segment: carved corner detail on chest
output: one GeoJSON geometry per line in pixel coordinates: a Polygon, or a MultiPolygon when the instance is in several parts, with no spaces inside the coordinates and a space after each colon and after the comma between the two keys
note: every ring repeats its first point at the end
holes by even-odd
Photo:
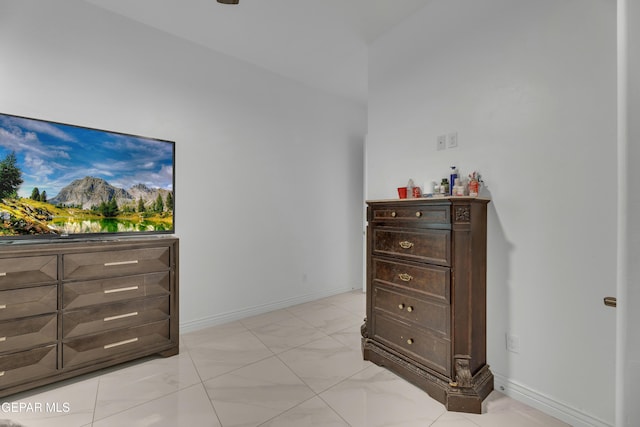
{"type": "Polygon", "coordinates": [[[472,377],[469,364],[470,360],[470,356],[466,355],[456,355],[454,359],[455,359],[455,367],[456,387],[472,387],[472,377]]]}
{"type": "Polygon", "coordinates": [[[458,223],[469,223],[471,220],[471,210],[470,206],[459,206],[455,207],[455,222],[458,223]]]}

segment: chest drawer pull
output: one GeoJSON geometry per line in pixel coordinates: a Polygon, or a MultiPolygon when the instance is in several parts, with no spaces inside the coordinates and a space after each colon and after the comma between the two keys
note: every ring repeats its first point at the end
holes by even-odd
{"type": "Polygon", "coordinates": [[[422,217],[422,212],[418,211],[415,213],[415,216],[419,218],[422,217]]]}
{"type": "Polygon", "coordinates": [[[414,243],[407,241],[402,241],[398,243],[403,249],[409,249],[413,247],[414,245],[414,243]]]}
{"type": "Polygon", "coordinates": [[[410,338],[407,340],[407,344],[412,345],[414,343],[414,339],[410,338]]]}
{"type": "Polygon", "coordinates": [[[137,316],[138,314],[138,312],[130,312],[132,313],[127,313],[125,314],[107,317],[104,318],[104,322],[106,322],[120,319],[130,317],[137,316]]]}
{"type": "Polygon", "coordinates": [[[407,312],[413,312],[414,308],[412,306],[408,306],[407,308],[407,312]]]}
{"type": "Polygon", "coordinates": [[[397,215],[398,214],[394,211],[392,212],[391,213],[391,217],[395,218],[397,215]]]}
{"type": "Polygon", "coordinates": [[[129,339],[110,344],[104,345],[103,347],[105,350],[108,349],[124,345],[131,343],[137,342],[138,340],[137,336],[136,338],[129,339]]]}
{"type": "Polygon", "coordinates": [[[0,277],[4,277],[7,276],[7,272],[0,272],[0,277]]]}
{"type": "Polygon", "coordinates": [[[399,275],[399,279],[403,281],[408,282],[412,280],[413,278],[414,277],[406,273],[402,273],[400,274],[399,275]]]}
{"type": "Polygon", "coordinates": [[[0,371],[0,377],[1,377],[5,375],[5,371],[0,371]]]}
{"type": "Polygon", "coordinates": [[[137,286],[130,286],[132,287],[127,287],[119,288],[104,290],[104,294],[108,294],[120,292],[130,291],[134,290],[138,290],[140,288],[137,286]]]}
{"type": "Polygon", "coordinates": [[[0,309],[6,309],[7,308],[6,304],[2,304],[1,306],[0,304],[0,309]]]}
{"type": "Polygon", "coordinates": [[[398,306],[399,309],[402,310],[405,308],[405,304],[404,303],[400,303],[398,306]]]}
{"type": "Polygon", "coordinates": [[[5,335],[4,337],[0,337],[0,342],[4,342],[8,339],[7,338],[5,335]]]}
{"type": "Polygon", "coordinates": [[[126,261],[110,262],[104,263],[105,268],[106,267],[113,266],[130,265],[134,264],[138,264],[138,260],[130,260],[126,261]]]}

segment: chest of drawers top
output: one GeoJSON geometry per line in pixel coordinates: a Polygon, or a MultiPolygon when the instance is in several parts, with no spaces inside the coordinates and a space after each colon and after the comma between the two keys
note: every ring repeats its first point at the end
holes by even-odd
{"type": "Polygon", "coordinates": [[[14,256],[29,255],[37,256],[42,255],[71,252],[81,253],[89,251],[98,251],[113,248],[122,248],[153,247],[165,245],[171,245],[179,240],[178,238],[170,235],[161,235],[157,237],[122,237],[117,239],[108,237],[91,239],[72,238],[46,239],[42,238],[38,239],[26,240],[0,241],[0,259],[14,256]]]}
{"type": "Polygon", "coordinates": [[[413,228],[432,228],[451,229],[452,224],[459,223],[470,223],[470,217],[471,205],[485,204],[489,203],[489,199],[474,197],[457,197],[404,199],[368,200],[367,221],[378,226],[394,226],[413,228]]]}

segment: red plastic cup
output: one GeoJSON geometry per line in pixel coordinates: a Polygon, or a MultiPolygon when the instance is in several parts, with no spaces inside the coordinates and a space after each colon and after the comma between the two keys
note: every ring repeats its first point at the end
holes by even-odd
{"type": "Polygon", "coordinates": [[[398,194],[400,199],[406,199],[407,197],[407,187],[398,187],[398,194]]]}

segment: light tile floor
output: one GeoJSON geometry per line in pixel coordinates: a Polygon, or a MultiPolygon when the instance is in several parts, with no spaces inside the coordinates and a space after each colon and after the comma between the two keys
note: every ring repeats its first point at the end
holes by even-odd
{"type": "Polygon", "coordinates": [[[170,358],[151,358],[11,397],[0,405],[0,427],[19,425],[30,427],[150,427],[289,426],[293,427],[332,426],[372,427],[376,426],[489,427],[559,427],[568,425],[494,391],[484,402],[482,415],[447,412],[442,404],[430,398],[427,394],[390,372],[362,359],[360,348],[360,328],[365,310],[365,297],[359,290],[347,293],[186,334],[181,337],[181,354],[170,358]]]}

